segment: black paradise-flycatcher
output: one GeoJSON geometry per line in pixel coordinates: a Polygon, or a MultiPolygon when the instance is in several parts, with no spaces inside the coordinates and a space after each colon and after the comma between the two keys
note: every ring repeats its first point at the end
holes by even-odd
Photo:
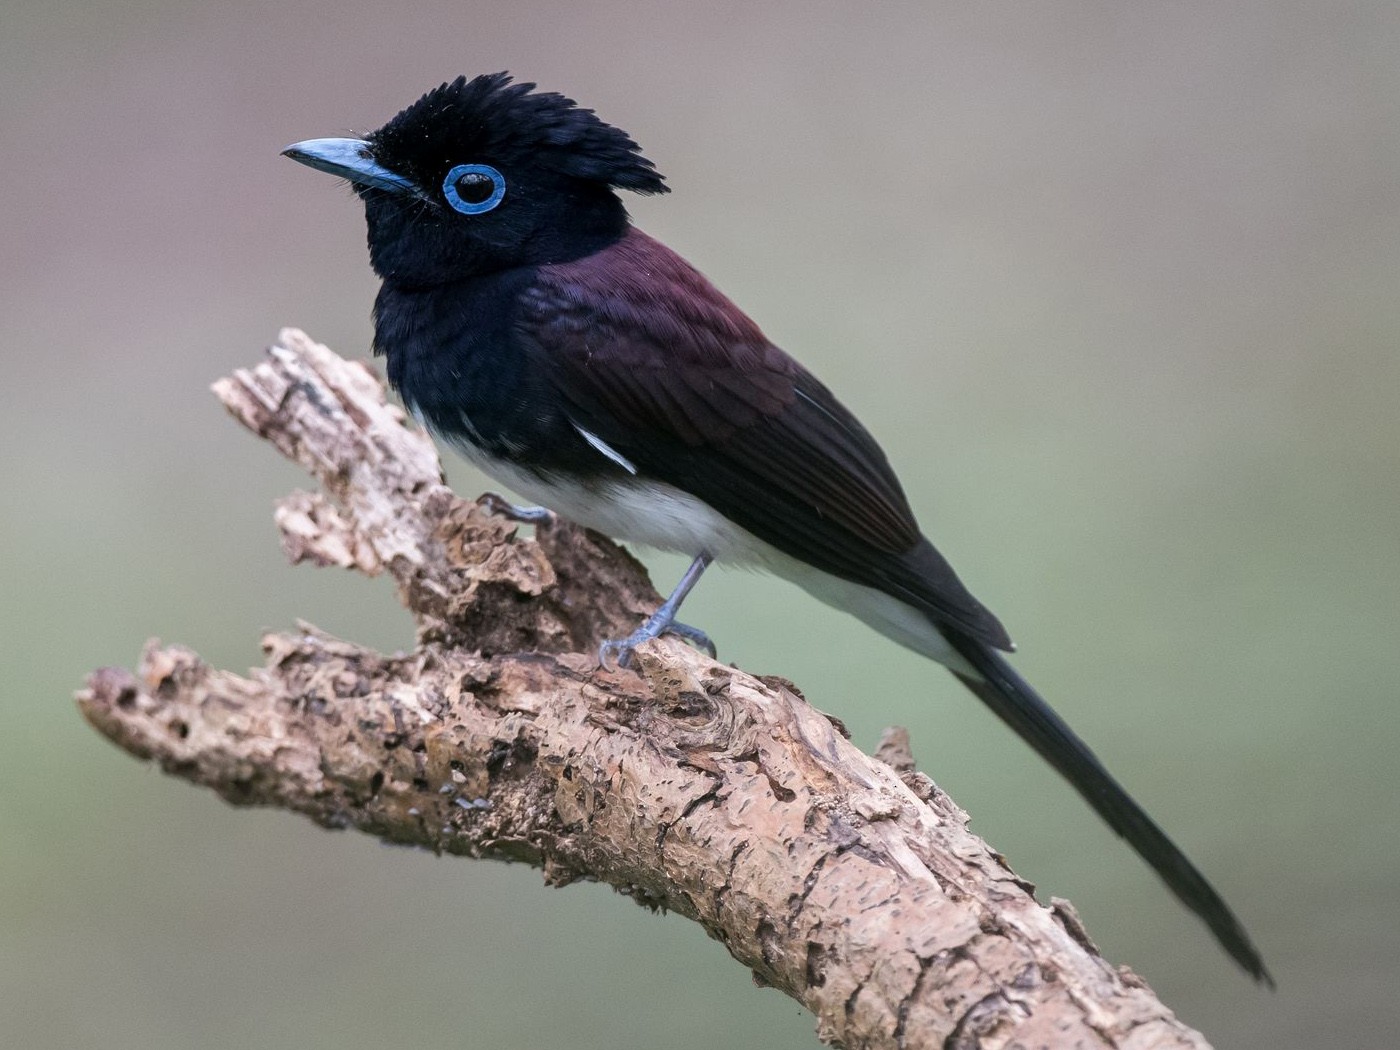
{"type": "Polygon", "coordinates": [[[371,264],[383,283],[374,307],[375,351],[386,356],[389,379],[416,417],[480,468],[518,493],[591,529],[695,559],[673,594],[632,636],[603,645],[600,659],[626,661],[633,647],[666,631],[714,651],[703,632],[675,621],[681,602],[711,561],[753,565],[778,573],[894,640],[943,664],[1070,782],[1209,927],[1227,952],[1257,980],[1273,983],[1247,933],[1208,881],[1111,776],[1087,747],[1001,655],[1013,648],[1002,624],[971,595],[919,528],[886,457],[868,432],[815,377],[765,337],[757,325],[677,254],[632,226],[617,192],[666,193],[665,182],[629,136],[560,94],[541,92],[502,73],[455,81],[431,91],[366,138],[313,139],[286,148],[290,158],[348,180],[365,205],[371,264]]]}

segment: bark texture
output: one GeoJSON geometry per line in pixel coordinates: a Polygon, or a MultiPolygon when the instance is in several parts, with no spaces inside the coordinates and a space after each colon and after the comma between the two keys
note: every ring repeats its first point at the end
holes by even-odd
{"type": "Polygon", "coordinates": [[[305,626],[263,638],[266,665],[243,676],[212,668],[187,649],[149,644],[136,671],[99,669],[78,697],[84,717],[119,746],[240,805],[274,805],[304,813],[316,822],[451,854],[525,861],[558,886],[582,878],[605,881],[646,906],[673,911],[700,923],[763,983],[782,990],[812,1010],[824,1042],[847,1048],[1201,1048],[1207,1045],[1130,972],[1104,963],[1066,902],[1044,908],[998,854],[967,829],[967,816],[915,766],[901,731],[890,731],[875,758],[852,746],[838,721],[810,707],[790,682],[751,676],[666,639],[641,648],[636,671],[602,671],[592,656],[600,639],[627,634],[658,600],[638,562],[610,541],[560,521],[523,538],[518,527],[446,489],[432,443],[389,403],[372,371],[286,329],[264,363],[216,383],[215,392],[238,420],[309,471],[322,491],[289,495],[275,512],[289,558],[392,575],[419,628],[415,651],[388,657],[305,626]]]}

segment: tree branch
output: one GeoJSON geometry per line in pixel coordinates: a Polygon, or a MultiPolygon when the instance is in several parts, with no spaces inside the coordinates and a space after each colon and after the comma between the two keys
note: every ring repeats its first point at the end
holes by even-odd
{"type": "Polygon", "coordinates": [[[838,721],[811,708],[792,684],[728,668],[675,641],[660,640],[639,649],[636,672],[599,670],[592,655],[600,639],[627,634],[658,600],[639,564],[617,545],[562,521],[522,539],[516,526],[447,490],[432,443],[391,405],[374,373],[287,329],[265,363],[215,383],[215,391],[236,418],[310,472],[323,491],[286,497],[275,514],[290,559],[391,574],[419,629],[415,652],[390,658],[310,628],[263,638],[266,665],[244,677],[211,668],[187,649],[148,644],[137,670],[99,669],[77,699],[86,719],[119,746],[240,805],[273,805],[304,813],[318,823],[452,854],[526,861],[559,886],[580,878],[603,880],[639,902],[696,920],[762,983],[784,990],[815,1013],[823,1041],[848,1048],[1039,1046],[1202,1048],[1205,1040],[1179,1022],[1139,979],[1102,961],[1066,902],[1045,909],[999,855],[967,830],[967,815],[913,766],[906,737],[891,731],[874,759],[852,746],[838,721]]]}

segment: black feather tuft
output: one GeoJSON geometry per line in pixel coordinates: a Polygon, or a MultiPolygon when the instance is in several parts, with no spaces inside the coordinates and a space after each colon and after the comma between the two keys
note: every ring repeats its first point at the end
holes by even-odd
{"type": "Polygon", "coordinates": [[[525,160],[566,177],[646,194],[668,192],[663,178],[627,133],[601,120],[595,112],[558,93],[537,91],[534,83],[515,83],[507,72],[459,78],[424,94],[369,137],[381,157],[393,158],[405,172],[430,182],[444,163],[465,159],[525,160]]]}

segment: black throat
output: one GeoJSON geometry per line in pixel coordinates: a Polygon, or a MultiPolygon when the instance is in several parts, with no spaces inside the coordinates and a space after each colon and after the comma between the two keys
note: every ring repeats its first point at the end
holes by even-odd
{"type": "Polygon", "coordinates": [[[455,443],[463,441],[491,456],[508,453],[523,402],[539,395],[528,381],[526,360],[512,337],[511,328],[518,296],[534,281],[535,267],[524,267],[430,287],[410,287],[385,279],[374,306],[375,352],[386,356],[388,379],[414,414],[429,427],[455,443]]]}
{"type": "Polygon", "coordinates": [[[374,305],[375,352],[386,356],[388,378],[412,413],[428,428],[489,471],[492,462],[503,462],[535,474],[587,475],[612,466],[589,447],[568,419],[565,402],[549,376],[547,364],[517,330],[515,323],[521,299],[534,282],[538,267],[528,266],[429,288],[406,288],[385,280],[374,305]]]}

